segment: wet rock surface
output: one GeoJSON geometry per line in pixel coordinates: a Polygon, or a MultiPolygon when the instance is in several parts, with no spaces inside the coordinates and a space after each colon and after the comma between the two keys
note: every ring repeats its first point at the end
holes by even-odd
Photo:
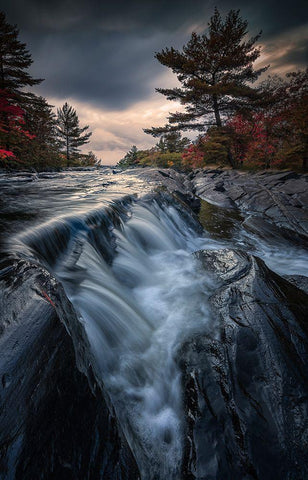
{"type": "Polygon", "coordinates": [[[308,277],[301,275],[285,275],[284,278],[301,290],[308,294],[308,277]]]}
{"type": "Polygon", "coordinates": [[[19,262],[4,264],[1,273],[1,297],[0,376],[1,380],[0,391],[1,416],[0,425],[0,478],[9,480],[60,479],[101,479],[118,480],[139,479],[139,474],[135,461],[120,428],[103,386],[97,378],[82,324],[78,320],[60,285],[44,270],[26,262],[19,262]]]}
{"type": "Polygon", "coordinates": [[[183,478],[203,480],[226,478],[271,480],[282,479],[302,480],[308,476],[308,424],[307,420],[308,392],[308,340],[307,336],[308,296],[301,290],[269,270],[261,260],[243,252],[225,249],[214,251],[200,251],[195,254],[205,275],[212,275],[219,286],[211,297],[212,321],[207,330],[186,342],[178,353],[178,362],[182,370],[185,395],[186,425],[186,440],[183,464],[183,478]]]}
{"type": "Polygon", "coordinates": [[[242,211],[257,214],[281,227],[288,229],[307,240],[308,236],[308,175],[302,175],[292,172],[271,173],[267,172],[252,174],[231,170],[203,170],[192,172],[191,178],[196,194],[207,201],[227,208],[236,207],[242,211]]]}
{"type": "MultiPolygon", "coordinates": [[[[251,231],[255,231],[259,228],[260,222],[265,229],[270,230],[276,227],[280,229],[279,236],[287,237],[298,244],[307,244],[308,238],[308,175],[291,172],[263,172],[254,174],[236,170],[210,169],[196,170],[188,174],[182,174],[172,169],[150,169],[135,169],[134,173],[139,177],[144,179],[152,185],[162,185],[171,192],[178,192],[187,196],[193,205],[197,198],[205,200],[214,206],[222,207],[228,215],[231,210],[241,212],[246,216],[252,215],[246,222],[251,231]]],[[[195,211],[198,207],[195,202],[195,211]]]]}
{"type": "MultiPolygon", "coordinates": [[[[264,480],[303,480],[308,477],[308,355],[307,324],[308,314],[307,277],[300,275],[286,275],[282,278],[267,268],[263,261],[244,251],[226,248],[219,250],[202,250],[194,254],[204,275],[212,278],[217,287],[210,300],[212,320],[203,331],[188,338],[177,352],[177,361],[182,373],[185,422],[184,448],[181,480],[255,479],[264,480]]],[[[2,413],[0,423],[0,480],[72,479],[137,480],[140,476],[134,457],[122,432],[109,398],[96,372],[96,367],[84,330],[61,285],[45,269],[33,262],[8,260],[0,266],[0,403],[2,413]]],[[[265,238],[284,249],[286,245],[305,246],[308,235],[307,206],[307,176],[293,173],[253,174],[222,170],[197,171],[184,175],[169,169],[134,169],[129,176],[142,179],[170,205],[175,202],[187,225],[195,229],[197,218],[212,238],[233,240],[241,227],[257,238],[265,238]]],[[[94,227],[97,222],[92,221],[91,240],[108,264],[112,264],[115,248],[112,233],[113,223],[117,225],[127,217],[112,214],[110,222],[102,222],[102,228],[109,232],[104,242],[94,227]]],[[[143,197],[146,202],[157,201],[156,194],[151,193],[143,197]]],[[[80,251],[76,242],[73,259],[79,258],[80,251]]],[[[121,172],[115,171],[114,176],[122,176],[121,172]]],[[[58,226],[54,236],[60,236],[58,226]]]]}

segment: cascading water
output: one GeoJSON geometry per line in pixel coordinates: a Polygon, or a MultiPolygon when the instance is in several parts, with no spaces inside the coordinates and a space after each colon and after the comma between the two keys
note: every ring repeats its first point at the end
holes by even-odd
{"type": "Polygon", "coordinates": [[[199,271],[190,252],[200,248],[203,241],[180,215],[178,210],[167,203],[154,201],[149,205],[134,204],[130,212],[130,219],[114,231],[118,251],[112,265],[108,265],[87,237],[83,236],[82,250],[72,270],[71,263],[68,268],[62,263],[56,270],[56,274],[61,280],[71,301],[82,318],[105,384],[110,394],[123,428],[135,454],[144,478],[171,479],[179,478],[183,438],[181,378],[175,359],[176,352],[185,338],[196,331],[205,330],[209,321],[209,313],[205,301],[212,287],[212,281],[199,271]]]}
{"type": "MultiPolygon", "coordinates": [[[[185,209],[167,194],[162,193],[137,200],[132,197],[98,206],[89,195],[89,208],[76,209],[29,230],[15,238],[14,249],[19,254],[43,263],[60,279],[81,321],[84,325],[104,383],[109,393],[122,427],[138,463],[143,480],[174,480],[180,478],[184,430],[182,404],[181,374],[176,362],[177,354],[183,343],[196,333],[215,332],[215,319],[211,318],[207,301],[215,286],[213,280],[202,271],[191,253],[199,249],[240,248],[262,257],[272,269],[282,274],[295,272],[307,275],[307,263],[303,261],[302,250],[286,242],[258,237],[245,228],[241,219],[234,221],[232,235],[215,239],[208,231],[200,231],[199,225],[185,209]]],[[[85,206],[88,199],[82,199],[85,206]]]]}

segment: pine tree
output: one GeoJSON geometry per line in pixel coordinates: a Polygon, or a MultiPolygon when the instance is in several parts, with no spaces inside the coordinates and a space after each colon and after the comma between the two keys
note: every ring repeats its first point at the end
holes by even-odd
{"type": "Polygon", "coordinates": [[[285,118],[290,121],[291,131],[293,132],[295,145],[294,149],[302,156],[302,167],[304,171],[308,171],[308,67],[304,70],[293,72],[287,74],[287,84],[286,88],[287,106],[285,118]]]}
{"type": "Polygon", "coordinates": [[[25,112],[20,106],[16,105],[12,102],[12,98],[6,90],[0,90],[0,162],[6,165],[8,160],[10,164],[13,159],[15,162],[20,163],[19,159],[16,156],[16,151],[21,144],[25,143],[32,138],[31,134],[25,129],[25,112]]]}
{"type": "MultiPolygon", "coordinates": [[[[31,55],[26,48],[26,45],[18,40],[19,32],[16,27],[11,25],[6,22],[6,18],[4,13],[0,11],[0,90],[11,107],[21,107],[24,111],[24,104],[28,94],[24,91],[24,87],[36,85],[42,81],[41,79],[35,79],[26,71],[32,63],[31,55]]],[[[8,151],[16,142],[16,130],[12,129],[12,122],[6,110],[0,108],[0,122],[2,126],[1,133],[1,140],[8,151]]]]}
{"type": "Polygon", "coordinates": [[[122,159],[118,162],[117,166],[122,167],[128,167],[137,163],[138,163],[138,150],[136,146],[134,144],[131,148],[122,159]]]}
{"type": "Polygon", "coordinates": [[[8,24],[4,13],[0,11],[0,89],[9,91],[19,97],[23,95],[22,88],[26,86],[32,86],[41,83],[43,79],[34,79],[27,71],[27,70],[33,62],[31,58],[31,55],[26,48],[26,45],[18,40],[19,32],[15,26],[8,24]]]}
{"type": "Polygon", "coordinates": [[[177,131],[194,130],[205,132],[209,126],[222,127],[228,115],[250,107],[251,103],[258,98],[257,90],[250,86],[268,67],[254,70],[253,63],[260,55],[260,48],[255,46],[261,34],[246,40],[248,23],[240,17],[239,11],[230,10],[224,22],[217,8],[208,25],[208,33],[199,35],[193,32],[188,43],[183,47],[183,51],[178,51],[172,47],[164,49],[155,55],[159,62],[173,70],[182,86],[169,89],[158,88],[157,90],[169,99],[178,101],[185,106],[185,112],[178,112],[170,114],[168,124],[163,127],[144,129],[145,132],[157,137],[167,132],[177,131]]]}
{"type": "Polygon", "coordinates": [[[37,96],[32,94],[29,98],[26,106],[25,123],[28,131],[32,134],[34,134],[37,140],[47,145],[54,145],[56,142],[56,116],[53,111],[53,106],[48,104],[47,100],[41,96],[37,96]]]}
{"type": "Polygon", "coordinates": [[[56,116],[53,111],[53,106],[48,104],[45,98],[32,94],[28,96],[27,103],[25,107],[25,128],[33,137],[32,142],[23,142],[19,148],[19,157],[36,168],[60,166],[60,156],[58,150],[58,145],[56,125],[56,116]]]}
{"type": "Polygon", "coordinates": [[[182,138],[180,132],[171,132],[162,136],[156,146],[161,153],[167,153],[165,152],[175,153],[179,153],[183,151],[190,143],[190,140],[186,137],[182,138]]]}
{"type": "Polygon", "coordinates": [[[68,167],[72,158],[72,157],[78,153],[80,146],[87,144],[92,132],[84,133],[90,126],[86,126],[82,128],[79,127],[79,120],[75,109],[66,102],[63,107],[57,110],[57,130],[59,141],[60,147],[64,147],[64,150],[66,157],[68,167]]]}
{"type": "Polygon", "coordinates": [[[303,170],[308,171],[308,68],[289,73],[283,78],[276,76],[270,77],[259,86],[265,98],[270,97],[271,103],[271,110],[266,112],[268,116],[275,118],[280,117],[279,125],[280,129],[280,140],[283,145],[282,157],[285,157],[287,163],[292,162],[297,158],[301,160],[303,170]]]}

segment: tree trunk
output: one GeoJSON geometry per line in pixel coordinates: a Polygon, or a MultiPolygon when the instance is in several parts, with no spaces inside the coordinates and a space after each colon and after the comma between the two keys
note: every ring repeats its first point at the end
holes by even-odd
{"type": "Polygon", "coordinates": [[[217,95],[215,93],[213,96],[213,105],[215,118],[217,127],[222,127],[222,123],[221,119],[220,114],[218,103],[217,95]]]}
{"type": "Polygon", "coordinates": [[[302,168],[304,172],[308,171],[308,152],[307,149],[304,153],[303,158],[302,168]]]}
{"type": "Polygon", "coordinates": [[[69,139],[67,134],[66,139],[66,155],[67,163],[67,167],[69,167],[69,159],[70,161],[69,154],[69,139]]]}
{"type": "Polygon", "coordinates": [[[228,160],[230,164],[233,169],[236,168],[236,163],[233,156],[230,148],[228,148],[227,155],[228,160]]]}

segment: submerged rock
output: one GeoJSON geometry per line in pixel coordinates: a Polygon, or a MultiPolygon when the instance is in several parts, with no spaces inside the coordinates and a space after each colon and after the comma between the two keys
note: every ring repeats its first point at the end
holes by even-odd
{"type": "Polygon", "coordinates": [[[26,262],[17,262],[1,269],[1,308],[2,314],[0,344],[1,414],[0,427],[0,478],[21,480],[51,479],[79,480],[89,479],[120,480],[139,479],[139,474],[135,461],[120,428],[103,386],[96,377],[94,364],[83,328],[59,284],[44,270],[26,262]]]}
{"type": "Polygon", "coordinates": [[[219,286],[211,298],[212,322],[204,334],[196,335],[184,344],[178,355],[178,362],[182,370],[186,420],[186,435],[183,465],[183,479],[249,479],[270,480],[283,479],[302,480],[308,477],[308,424],[307,420],[308,376],[308,343],[307,332],[308,296],[301,290],[269,270],[261,260],[242,251],[228,250],[200,251],[195,254],[206,274],[214,276],[219,286]]]}

